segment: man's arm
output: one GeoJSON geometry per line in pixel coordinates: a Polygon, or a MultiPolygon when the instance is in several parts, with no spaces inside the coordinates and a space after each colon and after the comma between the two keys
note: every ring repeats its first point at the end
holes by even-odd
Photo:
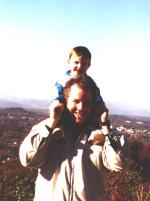
{"type": "MultiPolygon", "coordinates": [[[[53,134],[57,134],[58,127],[57,129],[55,129],[56,125],[60,118],[59,114],[55,115],[57,116],[54,118],[49,118],[36,125],[32,128],[30,132],[25,138],[20,146],[19,153],[20,160],[22,165],[25,166],[29,166],[36,167],[36,168],[40,167],[45,163],[46,157],[48,150],[48,148],[52,146],[51,141],[52,143],[52,138],[53,134]]],[[[59,133],[62,132],[59,128],[59,133]]]]}

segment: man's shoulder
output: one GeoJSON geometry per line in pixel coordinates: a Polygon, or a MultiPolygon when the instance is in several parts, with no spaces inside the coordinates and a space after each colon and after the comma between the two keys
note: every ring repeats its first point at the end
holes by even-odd
{"type": "Polygon", "coordinates": [[[58,133],[60,132],[62,137],[63,133],[63,125],[61,124],[58,125],[53,129],[48,126],[49,124],[50,118],[48,118],[43,120],[37,124],[33,126],[32,130],[35,132],[40,133],[43,137],[47,137],[49,134],[50,133],[58,133]]]}
{"type": "Polygon", "coordinates": [[[39,122],[35,125],[34,124],[33,128],[39,128],[44,126],[45,128],[45,125],[49,122],[50,118],[47,118],[39,122]]]}

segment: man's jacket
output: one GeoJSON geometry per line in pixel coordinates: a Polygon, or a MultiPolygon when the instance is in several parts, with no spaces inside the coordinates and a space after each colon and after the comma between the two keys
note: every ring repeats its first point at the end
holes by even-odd
{"type": "Polygon", "coordinates": [[[95,128],[90,128],[85,130],[80,133],[71,128],[69,129],[64,129],[62,125],[54,129],[50,129],[45,125],[47,120],[45,120],[33,127],[31,131],[21,144],[19,153],[21,162],[23,166],[26,166],[38,168],[38,174],[36,182],[35,195],[34,201],[105,201],[105,193],[104,178],[105,168],[114,171],[120,171],[122,168],[122,162],[120,158],[120,151],[115,152],[107,136],[103,142],[98,142],[95,144],[93,140],[97,132],[95,128]],[[75,133],[78,136],[75,140],[75,133]]]}

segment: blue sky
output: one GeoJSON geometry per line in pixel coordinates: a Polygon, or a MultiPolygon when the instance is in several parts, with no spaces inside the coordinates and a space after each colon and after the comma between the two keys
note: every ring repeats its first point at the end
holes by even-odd
{"type": "Polygon", "coordinates": [[[0,0],[0,66],[1,70],[0,89],[0,98],[4,97],[14,97],[37,98],[41,99],[50,97],[51,84],[59,77],[58,73],[62,74],[65,69],[65,64],[69,50],[74,47],[79,45],[83,45],[88,47],[92,54],[92,65],[88,72],[95,80],[100,89],[104,100],[108,100],[119,101],[139,106],[146,108],[150,108],[150,96],[147,89],[150,85],[149,76],[150,58],[149,60],[150,44],[150,0],[90,0],[77,0],[72,2],[68,0],[57,0],[53,1],[43,0],[0,0]]]}

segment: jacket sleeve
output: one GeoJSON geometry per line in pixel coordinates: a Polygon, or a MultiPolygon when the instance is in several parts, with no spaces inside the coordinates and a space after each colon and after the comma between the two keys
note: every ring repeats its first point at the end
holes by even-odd
{"type": "Polygon", "coordinates": [[[99,103],[103,103],[104,102],[102,97],[100,93],[100,90],[96,84],[95,82],[96,92],[96,102],[99,103]]]}
{"type": "Polygon", "coordinates": [[[103,99],[100,92],[100,88],[99,88],[94,80],[89,76],[87,77],[90,77],[91,81],[92,79],[95,85],[96,93],[96,103],[104,103],[103,99]]]}
{"type": "Polygon", "coordinates": [[[64,75],[60,76],[60,77],[51,87],[51,92],[50,97],[51,95],[51,101],[56,100],[60,100],[58,101],[64,102],[64,98],[62,92],[63,92],[63,88],[66,82],[70,76],[69,77],[69,72],[67,71],[64,75]]]}
{"type": "Polygon", "coordinates": [[[56,81],[53,87],[53,90],[51,87],[51,101],[55,100],[59,100],[63,102],[64,100],[64,98],[62,94],[63,88],[63,86],[61,82],[57,81],[57,83],[56,81]]]}
{"type": "Polygon", "coordinates": [[[53,129],[48,129],[45,125],[45,121],[42,122],[32,128],[29,134],[25,138],[21,144],[19,150],[19,156],[21,164],[26,167],[28,166],[33,167],[39,168],[40,167],[45,163],[47,154],[47,152],[50,150],[47,148],[51,147],[52,139],[52,135],[55,131],[57,129],[51,130],[53,129]]]}
{"type": "Polygon", "coordinates": [[[118,171],[122,170],[124,165],[123,160],[122,154],[123,152],[124,146],[120,146],[118,150],[115,150],[111,143],[111,142],[107,135],[105,138],[105,142],[103,146],[102,153],[102,160],[105,167],[110,170],[114,171],[118,171]]]}

